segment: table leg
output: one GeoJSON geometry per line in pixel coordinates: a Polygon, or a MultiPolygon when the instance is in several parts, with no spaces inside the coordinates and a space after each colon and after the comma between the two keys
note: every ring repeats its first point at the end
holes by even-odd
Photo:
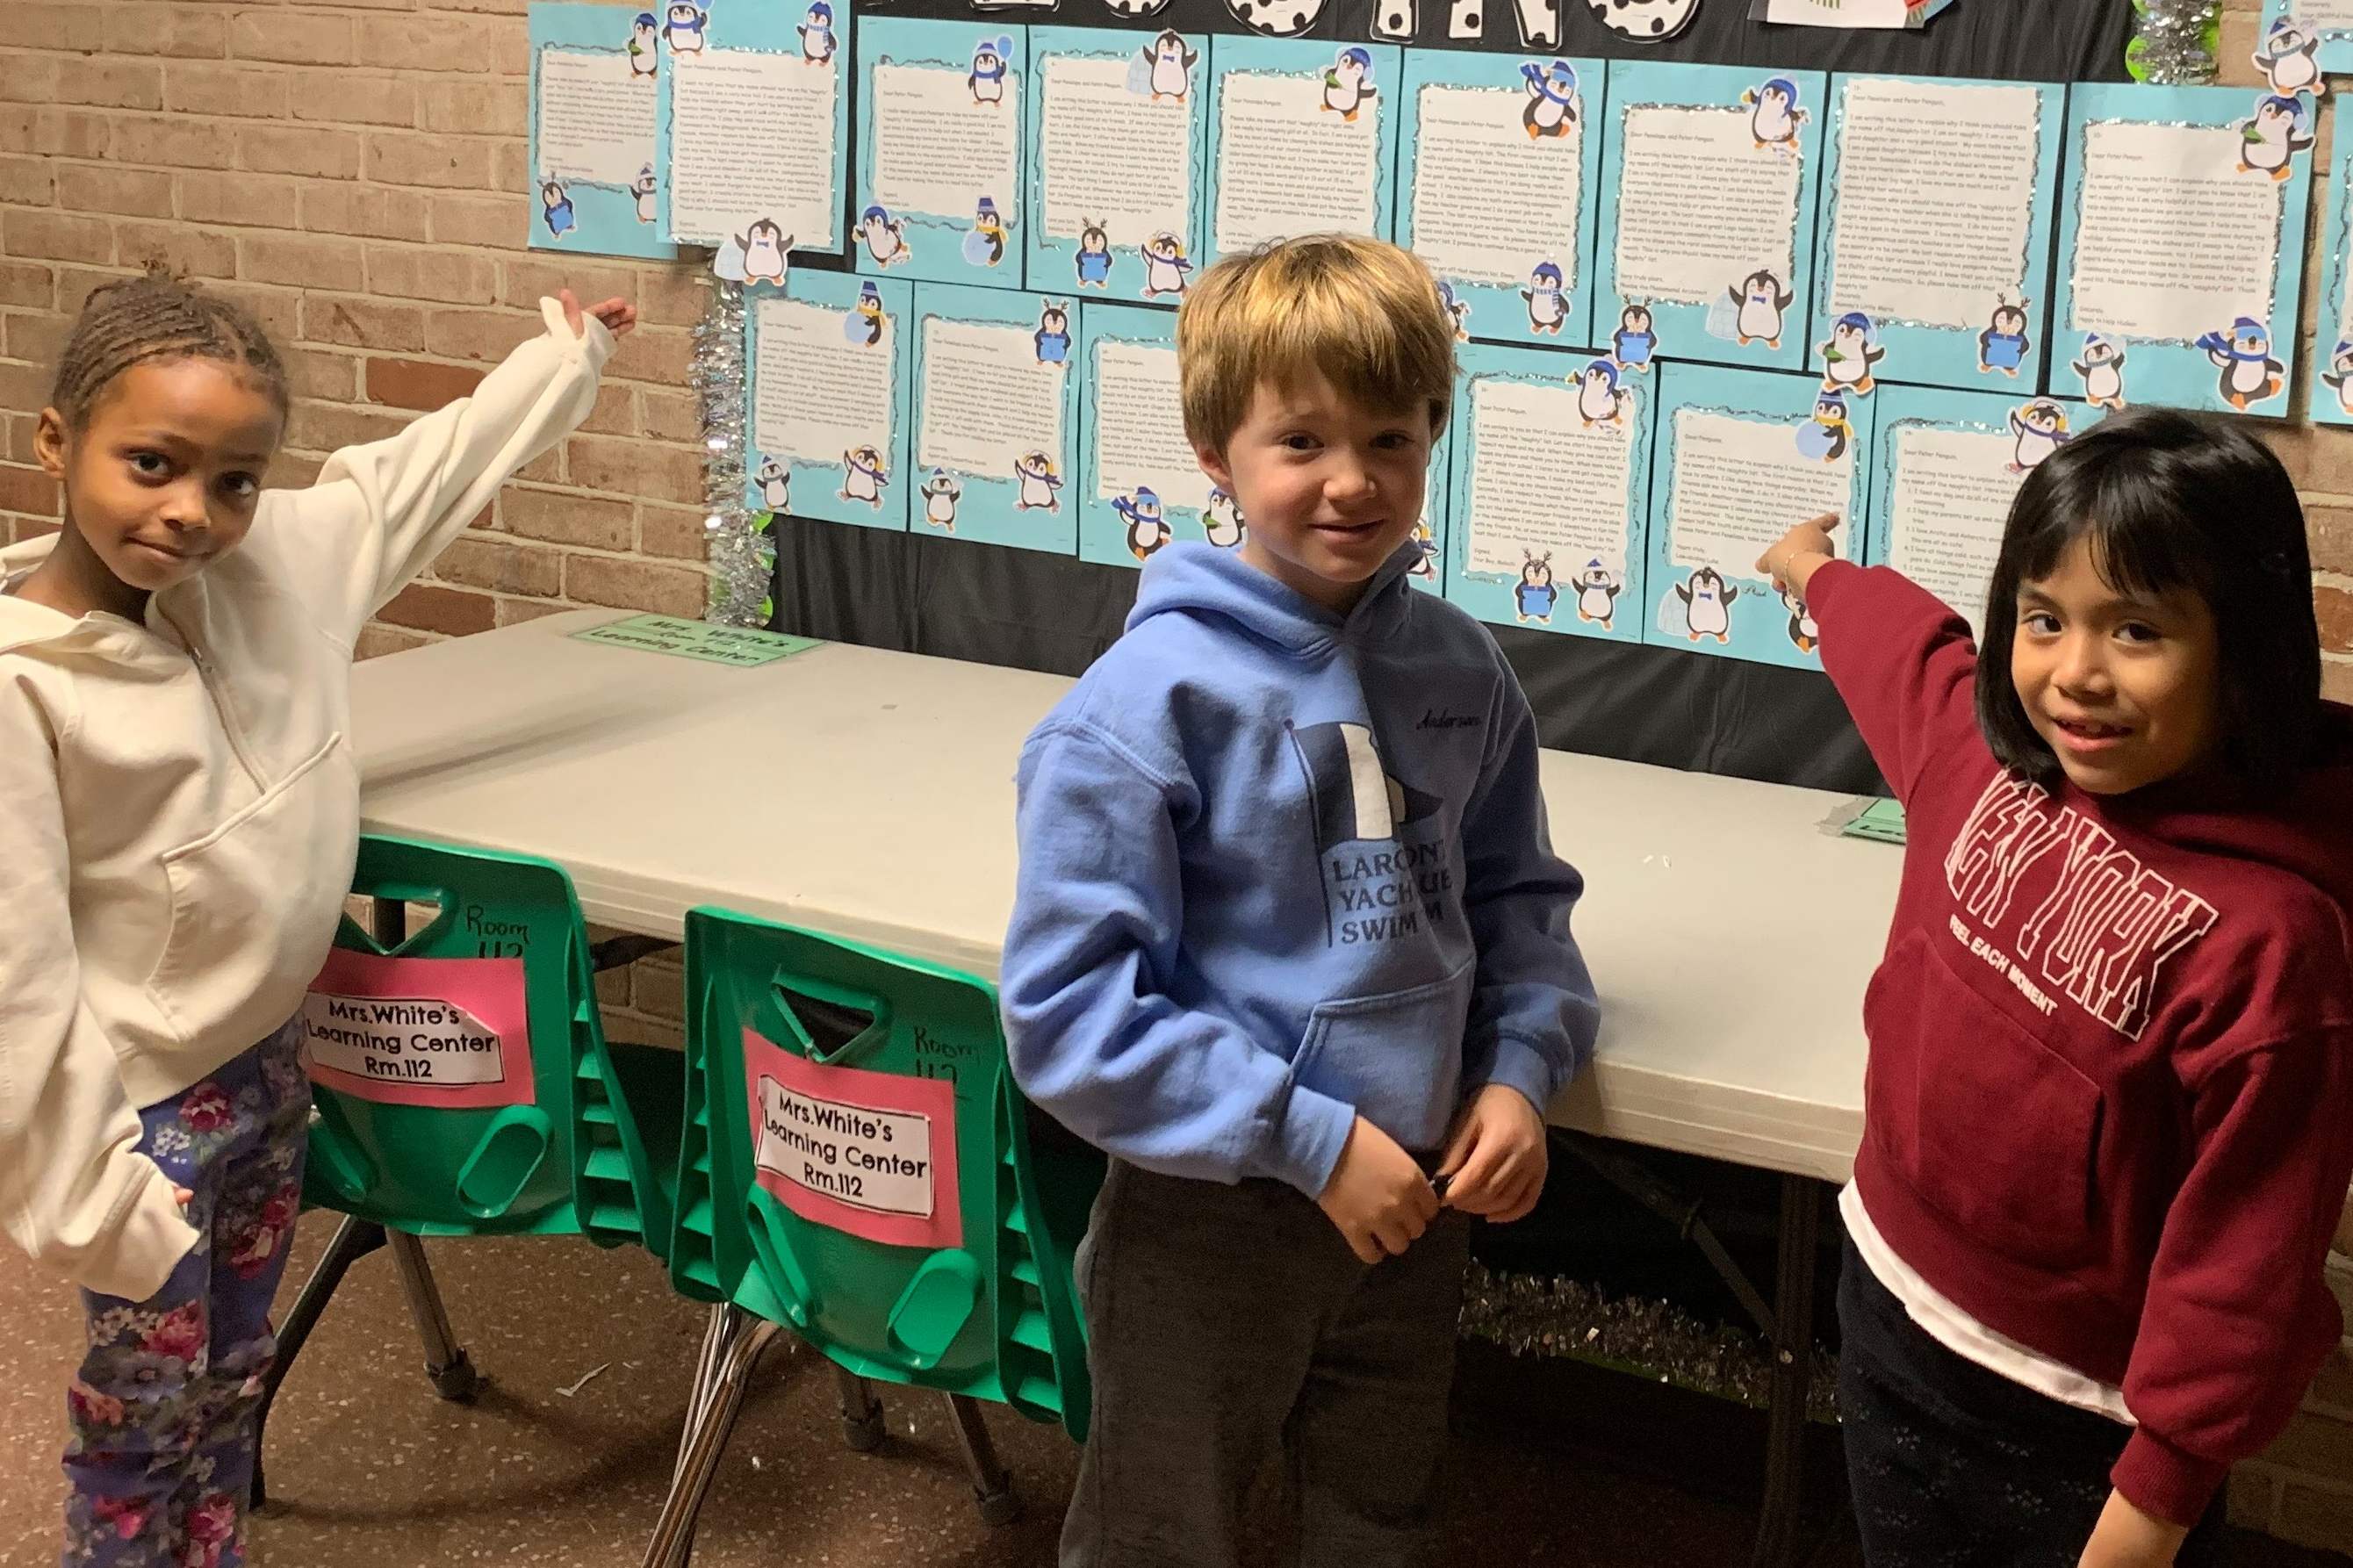
{"type": "Polygon", "coordinates": [[[1751,1562],[1754,1568],[1785,1568],[1795,1561],[1803,1499],[1805,1446],[1811,1377],[1817,1253],[1820,1226],[1820,1197],[1814,1179],[1786,1173],[1782,1181],[1772,1356],[1773,1362],[1765,1496],[1751,1562]]]}

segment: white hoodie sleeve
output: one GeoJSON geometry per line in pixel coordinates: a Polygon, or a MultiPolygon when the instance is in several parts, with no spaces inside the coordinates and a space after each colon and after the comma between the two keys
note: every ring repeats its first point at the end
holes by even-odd
{"type": "Polygon", "coordinates": [[[183,1216],[170,1179],[136,1147],[143,1130],[121,1078],[115,1051],[84,1004],[68,894],[68,854],[57,768],[58,722],[25,682],[0,672],[0,861],[9,886],[0,921],[0,1228],[31,1257],[92,1291],[140,1301],[156,1292],[198,1237],[183,1216]]]}
{"type": "Polygon", "coordinates": [[[555,300],[540,301],[548,332],[521,345],[482,380],[473,394],[421,416],[395,437],[333,452],[311,488],[271,493],[278,502],[258,524],[245,548],[264,550],[279,563],[323,629],[347,647],[376,611],[427,566],[479,514],[512,474],[551,448],[584,419],[594,405],[600,370],[614,351],[615,340],[599,321],[584,314],[583,333],[575,337],[555,300]]]}

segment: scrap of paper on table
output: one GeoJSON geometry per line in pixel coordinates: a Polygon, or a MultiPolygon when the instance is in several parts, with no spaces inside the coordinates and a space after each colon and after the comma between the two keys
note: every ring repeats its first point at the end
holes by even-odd
{"type": "Polygon", "coordinates": [[[1842,546],[1850,554],[1868,552],[1867,503],[1870,447],[1876,403],[1824,389],[1818,376],[1672,363],[1662,371],[1653,447],[1646,642],[1756,661],[1818,669],[1818,631],[1799,602],[1777,591],[1757,567],[1757,561],[1797,522],[1833,510],[1842,517],[1842,546]]]}
{"type": "Polygon", "coordinates": [[[532,58],[527,149],[533,195],[527,245],[533,247],[666,260],[676,254],[660,226],[659,127],[670,88],[663,46],[652,16],[601,5],[544,0],[529,6],[528,27],[532,58]]]}
{"type": "Polygon", "coordinates": [[[1038,26],[1030,30],[1029,177],[1027,274],[1033,288],[1077,289],[1083,296],[1176,304],[1195,276],[1204,227],[1209,52],[1206,36],[1038,26]]]}
{"type": "Polygon", "coordinates": [[[1831,79],[1817,285],[1807,363],[1829,383],[1856,390],[1883,380],[2031,392],[2042,385],[2051,243],[2066,91],[2052,85],[1841,75],[1831,79]]]}
{"type": "Polygon", "coordinates": [[[913,363],[911,282],[803,268],[793,271],[782,297],[764,294],[745,302],[751,449],[745,455],[747,508],[897,531],[908,528],[908,454],[913,363]]]}
{"type": "Polygon", "coordinates": [[[1339,44],[1219,34],[1208,41],[1209,248],[1212,258],[1250,250],[1267,241],[1308,233],[1340,232],[1388,237],[1402,51],[1390,44],[1339,44]]]}
{"type": "Polygon", "coordinates": [[[2071,90],[2066,184],[2054,284],[2052,388],[2110,407],[2139,403],[2284,415],[2297,360],[2298,321],[2309,188],[2311,100],[2233,88],[2169,88],[2084,84],[2071,90]]]}
{"type": "Polygon", "coordinates": [[[1605,68],[1600,60],[1546,56],[1507,56],[1460,51],[1408,50],[1400,98],[1397,238],[1430,266],[1440,280],[1461,336],[1508,342],[1580,343],[1591,337],[1593,237],[1599,192],[1605,68]]]}
{"type": "Polygon", "coordinates": [[[1555,353],[1473,342],[1461,349],[1451,439],[1454,447],[1447,597],[1482,620],[1630,642],[1642,641],[1653,379],[1631,375],[1606,354],[1555,353]]]}
{"type": "Polygon", "coordinates": [[[1070,487],[1080,427],[1070,297],[922,283],[915,289],[916,342],[913,447],[909,470],[911,526],[917,531],[1064,554],[1076,554],[1080,506],[1070,487]]]}
{"type": "Polygon", "coordinates": [[[858,166],[854,240],[858,270],[1012,289],[1023,287],[1027,215],[1028,143],[1023,119],[1029,81],[1027,26],[861,15],[856,46],[860,81],[858,166]]]}
{"type": "Polygon", "coordinates": [[[1813,226],[1826,78],[1820,72],[1778,72],[1730,67],[1617,61],[1611,62],[1597,243],[1596,333],[1637,308],[1646,316],[1660,357],[1797,368],[1804,363],[1813,258],[1813,226]]]}
{"type": "Polygon", "coordinates": [[[2046,397],[1900,386],[1887,388],[1877,404],[1865,562],[1891,566],[1945,602],[1981,637],[1988,593],[2010,506],[2031,470],[2098,421],[2103,412],[2086,404],[2046,397]]]}

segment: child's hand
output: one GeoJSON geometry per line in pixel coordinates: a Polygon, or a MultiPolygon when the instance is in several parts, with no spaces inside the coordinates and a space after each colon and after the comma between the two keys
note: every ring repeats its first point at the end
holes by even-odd
{"type": "Polygon", "coordinates": [[[1523,1217],[1535,1205],[1546,1175],[1548,1155],[1544,1121],[1535,1107],[1518,1089],[1491,1083],[1480,1089],[1461,1114],[1439,1171],[1446,1184],[1445,1205],[1504,1224],[1523,1217]]]}
{"type": "Polygon", "coordinates": [[[2185,1529],[2147,1514],[2113,1490],[2079,1561],[2079,1568],[2170,1568],[2188,1532],[2185,1529]]]}
{"type": "Polygon", "coordinates": [[[1828,512],[1796,526],[1759,559],[1757,568],[1772,579],[1777,587],[1795,589],[1801,596],[1815,567],[1838,556],[1838,548],[1831,531],[1840,525],[1840,515],[1828,512]]]}
{"type": "MultiPolygon", "coordinates": [[[[586,314],[594,315],[616,339],[626,336],[637,324],[637,313],[633,306],[617,297],[586,309],[586,314]]],[[[560,290],[559,299],[567,323],[576,337],[585,334],[584,310],[574,292],[566,288],[560,290]]]]}
{"type": "Polygon", "coordinates": [[[1400,1255],[1425,1231],[1440,1206],[1436,1193],[1411,1156],[1387,1133],[1359,1115],[1318,1203],[1363,1263],[1375,1266],[1388,1255],[1400,1255]]]}

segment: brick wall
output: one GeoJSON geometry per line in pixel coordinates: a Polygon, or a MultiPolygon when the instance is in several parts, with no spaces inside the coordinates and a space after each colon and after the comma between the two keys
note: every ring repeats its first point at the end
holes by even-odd
{"type": "Polygon", "coordinates": [[[364,656],[588,605],[700,615],[706,586],[697,416],[685,384],[690,328],[705,299],[694,268],[527,253],[525,0],[377,0],[255,5],[81,0],[16,7],[0,46],[0,541],[55,526],[57,489],[30,465],[32,427],[63,332],[94,283],[160,258],[249,305],[288,353],[297,399],[276,483],[305,484],[332,448],[379,437],[470,388],[485,368],[540,328],[535,300],[567,281],[586,301],[622,294],[638,306],[644,325],[621,349],[583,430],[528,469],[363,638],[364,656]]]}

